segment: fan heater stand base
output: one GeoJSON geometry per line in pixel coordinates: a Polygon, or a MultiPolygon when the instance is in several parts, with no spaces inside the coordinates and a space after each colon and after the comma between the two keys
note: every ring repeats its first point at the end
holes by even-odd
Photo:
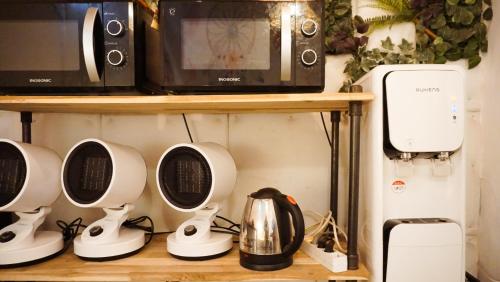
{"type": "Polygon", "coordinates": [[[64,247],[63,237],[60,232],[50,231],[36,231],[33,242],[29,244],[19,244],[16,246],[12,246],[8,249],[4,249],[0,248],[0,268],[17,267],[35,264],[51,258],[57,255],[64,247]]]}
{"type": "Polygon", "coordinates": [[[200,240],[199,242],[185,241],[177,240],[175,233],[169,235],[167,239],[167,251],[174,257],[185,260],[207,260],[222,256],[228,253],[233,247],[232,235],[220,233],[212,232],[211,231],[210,238],[200,240]]]}
{"type": "Polygon", "coordinates": [[[91,240],[82,240],[81,235],[74,239],[74,253],[83,260],[96,261],[105,261],[114,260],[127,257],[137,253],[145,246],[145,232],[141,230],[125,228],[126,227],[121,227],[119,233],[119,237],[111,242],[102,243],[94,242],[91,240]]]}

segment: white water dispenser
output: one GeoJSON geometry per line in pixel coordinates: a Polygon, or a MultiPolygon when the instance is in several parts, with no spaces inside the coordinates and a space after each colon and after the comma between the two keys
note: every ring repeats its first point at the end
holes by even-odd
{"type": "Polygon", "coordinates": [[[375,99],[367,107],[365,119],[362,123],[360,201],[360,216],[359,243],[361,256],[372,274],[371,282],[419,282],[424,281],[461,282],[465,280],[465,153],[463,145],[465,112],[464,107],[464,72],[460,67],[448,65],[388,65],[377,67],[357,82],[365,91],[374,93],[375,99]]]}

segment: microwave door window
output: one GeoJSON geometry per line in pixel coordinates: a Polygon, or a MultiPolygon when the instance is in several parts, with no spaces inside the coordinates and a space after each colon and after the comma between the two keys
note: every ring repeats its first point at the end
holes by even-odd
{"type": "Polygon", "coordinates": [[[269,20],[265,19],[235,19],[211,18],[209,19],[183,19],[181,24],[182,58],[182,68],[185,70],[270,70],[270,48],[271,28],[269,20]]]}
{"type": "Polygon", "coordinates": [[[80,71],[80,66],[79,47],[80,43],[78,25],[78,21],[64,20],[16,20],[0,21],[0,71],[80,71]]]}

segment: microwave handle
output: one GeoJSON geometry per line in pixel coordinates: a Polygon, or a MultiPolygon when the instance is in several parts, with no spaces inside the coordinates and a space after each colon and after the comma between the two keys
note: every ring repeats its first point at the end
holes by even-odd
{"type": "Polygon", "coordinates": [[[291,71],[292,49],[292,16],[289,7],[283,7],[281,15],[281,81],[291,81],[291,71]]]}
{"type": "Polygon", "coordinates": [[[83,51],[84,59],[88,75],[91,82],[100,82],[100,76],[97,67],[95,51],[94,46],[94,30],[96,22],[98,15],[98,8],[94,7],[89,7],[86,12],[83,25],[82,40],[83,51]]]}

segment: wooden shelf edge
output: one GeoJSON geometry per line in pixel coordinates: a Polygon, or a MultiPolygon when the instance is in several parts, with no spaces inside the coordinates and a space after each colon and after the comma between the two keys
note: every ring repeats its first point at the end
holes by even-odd
{"type": "Polygon", "coordinates": [[[176,259],[167,254],[165,246],[166,236],[156,236],[152,242],[136,255],[120,260],[104,262],[91,262],[79,260],[73,253],[71,249],[58,257],[40,264],[24,267],[0,270],[0,281],[237,281],[260,280],[367,280],[369,276],[367,269],[362,264],[358,270],[353,270],[341,273],[332,273],[299,250],[294,257],[294,264],[288,268],[276,271],[263,272],[247,270],[239,265],[238,245],[234,246],[232,251],[224,257],[205,261],[184,261],[176,259]]]}
{"type": "Polygon", "coordinates": [[[265,112],[313,112],[339,110],[346,110],[350,101],[358,101],[365,102],[373,100],[374,96],[370,93],[312,93],[308,94],[273,94],[219,95],[191,95],[145,96],[0,96],[0,110],[65,113],[95,113],[128,114],[177,113],[227,113],[238,112],[242,113],[265,112]]]}

